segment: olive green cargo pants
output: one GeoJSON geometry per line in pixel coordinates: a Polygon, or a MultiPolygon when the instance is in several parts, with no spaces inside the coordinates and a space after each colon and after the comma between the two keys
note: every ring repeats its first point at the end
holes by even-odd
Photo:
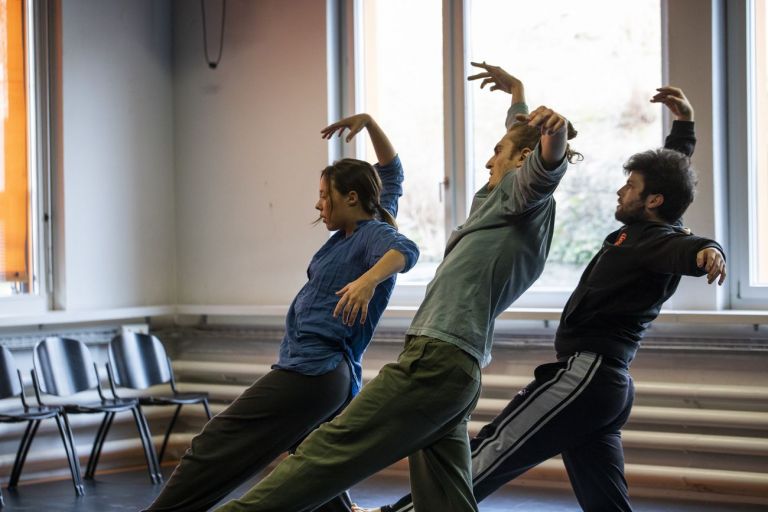
{"type": "Polygon", "coordinates": [[[384,366],[377,377],[367,384],[341,415],[319,427],[301,443],[295,453],[287,458],[240,499],[228,502],[216,510],[229,512],[238,511],[307,512],[364,479],[409,455],[413,500],[416,512],[474,512],[478,510],[472,491],[471,464],[467,426],[469,415],[476,405],[480,389],[480,370],[476,360],[454,345],[427,337],[410,337],[397,362],[384,366]]]}

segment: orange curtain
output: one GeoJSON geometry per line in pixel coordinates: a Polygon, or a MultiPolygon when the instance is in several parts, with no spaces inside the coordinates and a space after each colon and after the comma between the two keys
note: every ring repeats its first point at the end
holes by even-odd
{"type": "Polygon", "coordinates": [[[29,203],[30,199],[27,154],[27,116],[23,0],[0,0],[0,125],[3,154],[0,160],[0,242],[0,281],[30,281],[30,259],[29,203]]]}

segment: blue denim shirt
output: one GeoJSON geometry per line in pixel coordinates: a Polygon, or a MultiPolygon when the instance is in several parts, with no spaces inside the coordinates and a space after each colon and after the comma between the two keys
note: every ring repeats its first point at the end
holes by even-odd
{"type": "MultiPolygon", "coordinates": [[[[406,259],[405,273],[416,263],[419,253],[417,245],[385,222],[376,219],[358,222],[356,230],[347,238],[342,230],[334,233],[312,259],[307,270],[308,280],[291,304],[286,320],[286,332],[280,348],[279,359],[273,368],[295,371],[307,375],[321,375],[332,371],[344,359],[350,366],[352,378],[351,397],[358,393],[362,384],[362,356],[370,341],[395,285],[395,275],[378,285],[370,302],[366,322],[362,326],[358,321],[352,326],[343,325],[340,316],[335,318],[331,315],[339,299],[336,292],[365,273],[390,249],[398,250],[406,259]]],[[[381,205],[393,215],[397,214],[398,199],[402,194],[403,171],[399,158],[395,158],[389,165],[376,167],[382,182],[381,205]]]]}

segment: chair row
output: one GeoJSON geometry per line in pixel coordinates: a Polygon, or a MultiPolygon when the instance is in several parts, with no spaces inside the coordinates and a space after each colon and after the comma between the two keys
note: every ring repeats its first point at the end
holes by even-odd
{"type": "Polygon", "coordinates": [[[104,416],[95,436],[84,478],[93,479],[106,437],[117,413],[131,411],[144,449],[150,480],[155,484],[163,482],[160,467],[170,435],[183,405],[202,404],[209,420],[211,416],[207,392],[182,393],[177,390],[170,360],[160,340],[153,336],[135,333],[116,335],[110,342],[106,367],[111,395],[107,395],[102,386],[97,366],[85,344],[77,340],[51,336],[37,343],[33,352],[32,380],[37,404],[31,404],[25,395],[22,375],[7,347],[0,347],[0,399],[20,398],[21,408],[0,411],[0,422],[28,422],[19,446],[8,485],[9,489],[16,487],[31,444],[42,421],[53,418],[56,422],[65,448],[76,494],[83,495],[84,491],[80,467],[68,415],[102,413],[104,416]],[[143,405],[177,406],[175,412],[167,428],[159,454],[155,451],[147,422],[141,409],[143,405]],[[118,388],[143,390],[156,385],[169,385],[171,393],[161,394],[143,394],[135,398],[119,397],[118,388]],[[99,400],[76,400],[74,395],[96,389],[99,400]],[[44,403],[43,396],[68,397],[66,403],[44,403]]]}

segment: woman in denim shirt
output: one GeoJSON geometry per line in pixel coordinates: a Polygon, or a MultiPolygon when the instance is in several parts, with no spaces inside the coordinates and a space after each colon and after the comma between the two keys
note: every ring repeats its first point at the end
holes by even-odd
{"type": "MultiPolygon", "coordinates": [[[[402,194],[403,172],[399,158],[385,134],[369,115],[359,113],[322,129],[322,137],[328,139],[349,129],[347,143],[365,127],[368,132],[379,162],[374,166],[356,159],[343,159],[325,168],[321,174],[318,200],[315,207],[319,212],[319,219],[329,231],[336,231],[313,257],[307,270],[307,281],[291,304],[286,320],[286,332],[280,347],[279,359],[271,371],[246,390],[226,409],[214,417],[195,438],[164,488],[148,510],[183,511],[207,510],[242,483],[264,468],[279,455],[295,446],[319,424],[335,416],[360,389],[362,376],[361,359],[391,295],[397,273],[409,270],[417,262],[418,246],[397,231],[396,220],[398,199],[402,194]]],[[[326,510],[343,509],[344,495],[325,505],[326,510]]]]}

